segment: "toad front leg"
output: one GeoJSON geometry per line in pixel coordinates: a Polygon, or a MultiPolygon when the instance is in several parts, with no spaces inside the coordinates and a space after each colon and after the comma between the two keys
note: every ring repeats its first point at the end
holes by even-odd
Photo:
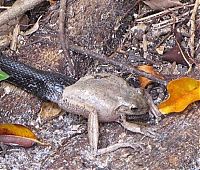
{"type": "Polygon", "coordinates": [[[62,98],[64,99],[60,101],[59,104],[60,107],[70,113],[81,115],[88,119],[88,133],[89,143],[91,147],[92,152],[95,156],[97,153],[98,144],[99,132],[99,126],[98,115],[97,108],[96,110],[93,106],[87,105],[89,104],[84,103],[76,98],[72,97],[73,96],[69,97],[69,94],[65,94],[67,95],[62,98]]]}
{"type": "Polygon", "coordinates": [[[99,134],[99,129],[98,114],[96,110],[94,109],[92,109],[89,114],[88,117],[88,133],[89,143],[91,147],[91,149],[95,156],[97,153],[98,144],[99,134]]]}

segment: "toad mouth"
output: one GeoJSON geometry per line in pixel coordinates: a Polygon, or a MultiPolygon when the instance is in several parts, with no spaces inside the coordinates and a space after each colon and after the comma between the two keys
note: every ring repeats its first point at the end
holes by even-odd
{"type": "Polygon", "coordinates": [[[140,115],[126,115],[126,121],[131,122],[143,122],[141,123],[151,122],[153,118],[151,116],[148,112],[147,113],[140,115]]]}

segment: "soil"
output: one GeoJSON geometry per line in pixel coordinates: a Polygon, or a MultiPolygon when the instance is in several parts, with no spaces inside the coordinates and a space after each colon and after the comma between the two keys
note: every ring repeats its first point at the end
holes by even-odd
{"type": "MultiPolygon", "coordinates": [[[[51,144],[47,146],[36,145],[30,148],[26,148],[2,145],[2,151],[0,157],[0,169],[32,169],[36,170],[43,169],[109,169],[124,170],[147,169],[151,170],[168,169],[186,169],[195,170],[200,169],[200,102],[189,105],[183,112],[166,116],[159,122],[153,125],[145,124],[157,133],[155,138],[144,137],[142,134],[135,134],[125,130],[118,123],[100,123],[100,131],[99,148],[103,148],[119,142],[141,143],[142,147],[128,148],[123,148],[116,151],[101,155],[95,158],[90,155],[87,133],[87,120],[81,117],[68,113],[63,113],[48,120],[40,118],[39,113],[43,102],[33,95],[27,93],[19,88],[2,81],[0,84],[0,123],[16,123],[25,125],[31,128],[41,140],[51,144]]],[[[67,15],[68,19],[68,24],[67,31],[69,35],[69,43],[78,45],[105,55],[118,61],[126,62],[135,66],[148,63],[153,64],[153,67],[162,74],[169,78],[176,76],[183,76],[187,69],[187,65],[171,63],[162,59],[163,55],[159,55],[155,50],[157,45],[162,42],[162,43],[168,51],[175,45],[174,36],[170,37],[173,31],[172,25],[157,29],[154,24],[167,19],[171,16],[166,15],[145,24],[149,27],[145,30],[143,28],[132,29],[139,24],[135,19],[136,14],[142,17],[149,16],[157,11],[152,10],[144,5],[134,5],[135,1],[93,0],[79,0],[69,2],[67,15]],[[142,48],[143,41],[142,36],[145,32],[147,34],[148,46],[147,58],[144,58],[144,52],[142,48]],[[169,37],[165,38],[169,33],[169,37]]],[[[30,36],[21,36],[16,52],[12,52],[7,46],[2,48],[4,54],[15,56],[20,61],[39,69],[52,71],[67,75],[69,75],[66,60],[62,52],[58,36],[58,24],[59,2],[57,2],[53,5],[40,4],[41,8],[36,8],[27,14],[31,22],[35,22],[34,18],[41,14],[41,10],[43,10],[43,17],[40,22],[40,28],[30,36]]],[[[129,72],[123,71],[119,67],[113,66],[107,63],[102,63],[85,55],[69,51],[75,63],[75,78],[78,79],[86,74],[97,72],[109,72],[127,78],[129,83],[134,86],[138,86],[138,76],[129,72]]],[[[189,29],[184,21],[176,25],[179,28],[189,29]]],[[[195,66],[193,77],[200,77],[199,70],[195,66]]],[[[154,91],[154,98],[156,103],[160,101],[158,92],[154,91]]],[[[177,15],[181,15],[185,9],[173,12],[177,15]]],[[[182,42],[182,46],[188,40],[187,35],[182,42]]],[[[197,62],[199,57],[194,58],[197,62]]],[[[163,96],[164,92],[159,92],[163,96]]],[[[196,41],[198,43],[198,35],[196,41]]]]}

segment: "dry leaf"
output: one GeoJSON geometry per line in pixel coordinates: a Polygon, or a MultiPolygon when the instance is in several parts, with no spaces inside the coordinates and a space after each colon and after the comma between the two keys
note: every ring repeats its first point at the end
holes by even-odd
{"type": "Polygon", "coordinates": [[[183,55],[187,56],[188,59],[190,57],[185,53],[181,53],[179,46],[176,44],[175,46],[164,54],[162,59],[166,61],[173,62],[175,62],[179,64],[186,65],[187,65],[187,63],[184,59],[183,55]]]}
{"type": "Polygon", "coordinates": [[[46,119],[54,117],[60,114],[62,110],[57,104],[50,102],[43,102],[42,105],[39,115],[42,116],[40,117],[46,119]]]}
{"type": "Polygon", "coordinates": [[[45,145],[45,144],[39,141],[34,133],[28,128],[22,125],[16,124],[0,124],[0,142],[1,142],[8,145],[13,145],[25,147],[30,147],[34,145],[36,143],[40,144],[45,145]]]}
{"type": "Polygon", "coordinates": [[[151,8],[155,10],[159,10],[166,9],[168,8],[182,5],[181,1],[180,3],[179,0],[145,0],[147,1],[142,1],[151,8]]]}
{"type": "Polygon", "coordinates": [[[183,37],[181,33],[176,30],[174,31],[175,41],[176,42],[175,46],[168,51],[164,54],[162,59],[170,62],[175,62],[179,64],[185,65],[189,65],[188,66],[190,70],[191,68],[194,63],[194,61],[189,57],[187,53],[185,53],[184,48],[181,47],[181,43],[183,39],[183,37]]]}
{"type": "MultiPolygon", "coordinates": [[[[142,66],[138,66],[138,69],[142,71],[146,71],[144,72],[154,75],[155,77],[163,79],[164,78],[160,75],[159,74],[159,73],[155,71],[153,67],[148,65],[140,65],[142,66]]],[[[148,84],[152,82],[152,81],[147,78],[143,77],[139,77],[139,80],[141,87],[145,88],[148,84]]]]}
{"type": "Polygon", "coordinates": [[[167,114],[173,112],[180,112],[184,110],[188,105],[196,101],[200,100],[200,81],[192,78],[191,78],[186,77],[171,81],[167,86],[167,91],[168,89],[169,96],[167,100],[163,102],[158,106],[161,113],[163,114],[167,114]]]}

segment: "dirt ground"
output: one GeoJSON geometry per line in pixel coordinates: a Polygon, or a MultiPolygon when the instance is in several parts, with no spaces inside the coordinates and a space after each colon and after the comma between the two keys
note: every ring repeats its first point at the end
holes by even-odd
{"type": "MultiPolygon", "coordinates": [[[[157,137],[153,138],[145,137],[140,134],[135,134],[125,130],[118,123],[100,123],[100,131],[99,148],[103,148],[110,145],[120,142],[140,143],[143,147],[127,148],[119,149],[116,151],[98,156],[96,158],[92,157],[89,151],[89,147],[87,135],[87,120],[79,116],[68,113],[64,113],[56,117],[49,120],[40,119],[39,113],[43,102],[36,97],[27,93],[19,88],[2,81],[0,84],[0,123],[17,123],[25,125],[31,128],[38,136],[43,141],[50,143],[50,146],[41,146],[37,145],[27,149],[21,147],[5,146],[1,146],[6,150],[5,154],[2,149],[0,157],[0,169],[32,169],[36,170],[43,169],[94,169],[98,170],[102,169],[106,170],[115,169],[127,170],[146,169],[150,170],[173,169],[183,169],[196,170],[200,169],[200,103],[197,102],[191,105],[183,112],[166,116],[161,121],[154,125],[145,124],[155,131],[157,137]]],[[[144,58],[144,52],[142,48],[142,36],[144,33],[141,28],[131,32],[130,30],[139,23],[134,17],[140,13],[140,18],[152,15],[154,11],[144,6],[133,5],[136,1],[94,0],[79,0],[75,1],[70,1],[68,7],[68,22],[69,43],[78,45],[105,55],[116,60],[130,63],[134,66],[146,63],[151,63],[160,72],[164,75],[177,75],[181,77],[187,69],[186,65],[177,64],[176,70],[174,64],[167,61],[163,61],[162,56],[155,52],[155,47],[162,41],[166,48],[169,49],[174,45],[174,38],[169,36],[165,39],[166,34],[171,36],[174,24],[162,28],[158,28],[158,23],[168,19],[173,15],[179,16],[192,8],[181,9],[156,19],[150,23],[145,23],[148,27],[146,31],[147,38],[149,43],[148,48],[147,59],[144,58]]],[[[17,56],[18,60],[37,68],[44,70],[48,70],[68,75],[68,71],[58,38],[58,23],[59,1],[55,5],[49,6],[42,10],[44,15],[41,20],[39,29],[31,35],[21,37],[17,52],[12,52],[7,46],[1,49],[5,54],[17,56]]],[[[106,63],[102,63],[87,56],[70,51],[75,63],[76,78],[78,79],[86,74],[97,72],[109,72],[127,78],[131,73],[123,71],[119,68],[106,63]]],[[[25,15],[38,18],[41,13],[38,13],[38,8],[25,15]]],[[[137,75],[133,74],[128,82],[138,86],[137,75]]],[[[188,27],[182,19],[176,26],[182,28],[188,27]]],[[[193,76],[200,77],[198,68],[195,68],[193,76]]],[[[159,102],[159,96],[155,92],[155,102],[159,102]]],[[[197,34],[197,44],[199,43],[197,34]]]]}

